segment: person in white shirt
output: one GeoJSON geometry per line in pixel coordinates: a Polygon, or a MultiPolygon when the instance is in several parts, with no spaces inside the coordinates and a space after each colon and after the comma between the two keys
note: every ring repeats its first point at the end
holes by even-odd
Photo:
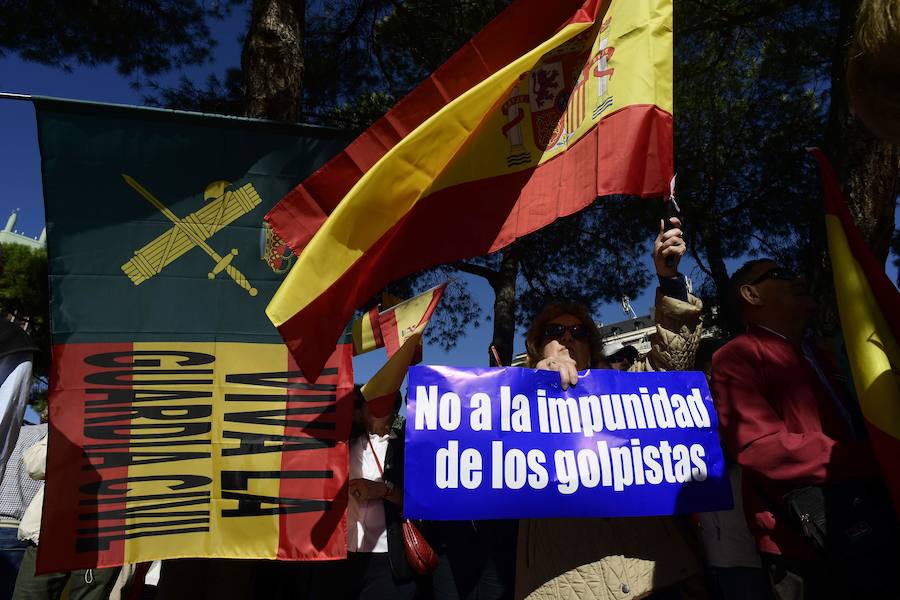
{"type": "Polygon", "coordinates": [[[32,366],[37,348],[25,331],[15,323],[0,320],[0,480],[3,477],[7,461],[12,453],[22,425],[32,379],[32,366]]]}
{"type": "MultiPolygon", "coordinates": [[[[69,583],[68,600],[103,600],[108,599],[119,572],[119,567],[91,569],[83,569],[67,572],[36,575],[37,548],[40,543],[41,522],[44,494],[44,489],[42,485],[23,515],[18,530],[18,538],[28,543],[16,581],[13,600],[59,600],[67,583],[69,583]]],[[[26,471],[32,479],[43,481],[46,475],[48,434],[23,452],[22,459],[26,471]]]]}
{"type": "Polygon", "coordinates": [[[358,392],[354,414],[354,434],[350,442],[349,497],[346,522],[348,551],[348,560],[322,564],[313,578],[311,599],[350,599],[373,600],[387,598],[399,600],[413,599],[416,590],[412,571],[406,560],[402,539],[403,459],[403,420],[397,416],[402,400],[401,394],[367,403],[358,392]]]}

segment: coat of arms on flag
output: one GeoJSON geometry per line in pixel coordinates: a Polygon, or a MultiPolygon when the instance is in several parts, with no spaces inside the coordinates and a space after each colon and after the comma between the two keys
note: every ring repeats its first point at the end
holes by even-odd
{"type": "Polygon", "coordinates": [[[273,228],[298,255],[297,262],[266,310],[300,364],[314,377],[324,357],[312,340],[334,339],[360,304],[391,281],[427,267],[493,252],[561,217],[582,209],[602,195],[623,194],[645,197],[666,195],[673,173],[672,142],[672,0],[637,2],[626,0],[517,0],[396,106],[326,166],[289,193],[266,217],[273,228]]]}

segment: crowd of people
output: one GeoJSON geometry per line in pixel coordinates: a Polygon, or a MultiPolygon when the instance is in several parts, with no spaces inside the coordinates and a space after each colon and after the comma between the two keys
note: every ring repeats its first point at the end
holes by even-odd
{"type": "Polygon", "coordinates": [[[731,276],[731,312],[743,324],[743,333],[728,341],[702,336],[702,302],[690,293],[677,264],[686,250],[679,221],[661,222],[652,253],[659,281],[650,351],[642,357],[633,349],[606,346],[587,306],[576,302],[551,301],[535,317],[525,337],[528,367],[559,372],[562,387],[576,386],[585,369],[645,371],[701,370],[709,377],[736,506],[731,511],[638,518],[537,519],[418,523],[438,558],[431,573],[416,573],[405,556],[402,526],[404,429],[401,394],[368,404],[356,390],[349,468],[346,560],[292,564],[202,559],[164,561],[151,568],[94,569],[38,576],[34,574],[47,446],[47,424],[23,426],[6,463],[0,506],[3,592],[14,599],[58,599],[67,583],[69,598],[313,598],[477,600],[510,598],[547,599],[708,598],[721,600],[844,598],[855,592],[874,598],[900,598],[900,536],[858,408],[836,358],[822,351],[806,332],[815,304],[803,279],[773,259],[752,259],[731,276]],[[863,520],[878,530],[835,548],[834,535],[823,544],[796,515],[801,508],[811,514],[821,511],[833,526],[863,520]],[[841,501],[863,498],[876,508],[860,516],[841,501]]]}
{"type": "MultiPolygon", "coordinates": [[[[35,575],[47,447],[47,424],[19,426],[35,349],[17,327],[0,323],[0,390],[3,396],[0,457],[0,596],[19,600],[60,598],[66,586],[71,599],[251,598],[497,600],[505,598],[623,600],[629,599],[806,600],[829,598],[900,598],[900,526],[889,499],[851,386],[841,367],[841,348],[827,348],[808,334],[815,303],[803,278],[774,259],[751,259],[730,277],[730,311],[743,331],[731,340],[702,337],[701,302],[690,293],[677,265],[686,248],[678,220],[662,223],[652,251],[659,282],[650,352],[641,357],[633,347],[605,348],[588,306],[575,302],[550,302],[534,319],[526,334],[527,367],[558,371],[563,387],[577,386],[580,372],[589,369],[644,371],[699,370],[708,376],[735,503],[733,509],[707,513],[636,518],[542,519],[418,523],[438,560],[428,574],[416,572],[405,555],[403,534],[404,432],[400,396],[370,405],[357,392],[349,468],[346,560],[310,563],[194,559],[42,575],[35,575]]],[[[895,2],[866,0],[859,14],[859,30],[848,71],[848,92],[856,113],[877,135],[900,142],[900,102],[896,82],[900,73],[900,13],[895,2]]]]}

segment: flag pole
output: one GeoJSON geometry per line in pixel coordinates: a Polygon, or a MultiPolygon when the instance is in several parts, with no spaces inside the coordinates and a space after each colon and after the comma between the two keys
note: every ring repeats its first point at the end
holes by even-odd
{"type": "Polygon", "coordinates": [[[14,93],[6,92],[0,92],[0,99],[32,101],[32,95],[14,93]]]}

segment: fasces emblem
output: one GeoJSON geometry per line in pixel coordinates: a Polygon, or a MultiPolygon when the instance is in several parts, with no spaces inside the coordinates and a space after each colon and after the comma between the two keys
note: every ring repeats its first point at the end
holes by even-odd
{"type": "Polygon", "coordinates": [[[160,273],[164,268],[197,246],[213,260],[213,267],[206,275],[212,280],[223,271],[240,287],[253,296],[257,296],[257,290],[232,262],[238,254],[238,250],[233,248],[223,256],[206,243],[210,237],[240,217],[248,213],[261,203],[261,199],[252,185],[248,183],[233,191],[224,191],[229,182],[217,181],[207,186],[204,197],[209,203],[199,210],[183,218],[178,217],[151,193],[127,174],[122,174],[123,180],[174,224],[170,229],[135,252],[133,257],[120,268],[136,286],[160,273]]]}

